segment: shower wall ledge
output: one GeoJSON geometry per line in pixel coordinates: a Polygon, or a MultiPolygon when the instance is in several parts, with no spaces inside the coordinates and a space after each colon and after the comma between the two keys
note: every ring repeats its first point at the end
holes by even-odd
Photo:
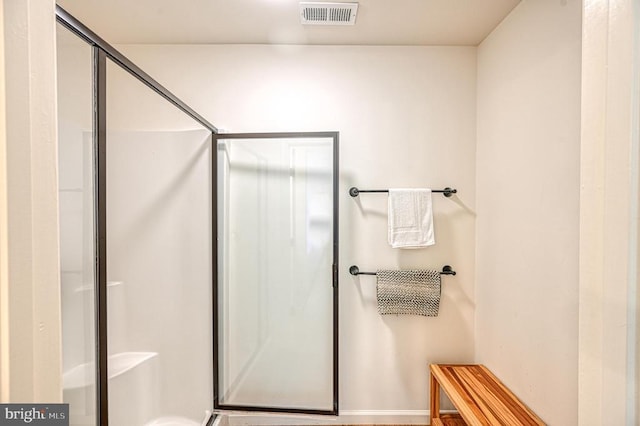
{"type": "MultiPolygon", "coordinates": [[[[79,292],[94,291],[95,289],[95,285],[91,284],[87,284],[82,286],[75,289],[74,292],[79,292]]],[[[107,287],[114,287],[119,286],[123,284],[123,281],[108,281],[107,283],[107,287]]]]}
{"type": "MultiPolygon", "coordinates": [[[[131,370],[137,366],[154,358],[159,354],[155,352],[123,352],[109,356],[108,363],[109,380],[117,377],[131,370]]],[[[95,370],[95,363],[91,362],[78,365],[63,373],[63,390],[71,390],[94,385],[96,373],[95,370]]]]}

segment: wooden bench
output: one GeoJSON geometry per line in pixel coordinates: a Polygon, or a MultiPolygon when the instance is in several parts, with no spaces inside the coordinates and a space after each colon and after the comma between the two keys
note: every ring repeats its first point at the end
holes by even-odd
{"type": "Polygon", "coordinates": [[[531,425],[545,425],[545,423],[528,408],[511,392],[483,365],[457,365],[431,364],[430,369],[430,402],[431,426],[458,426],[503,425],[508,426],[531,425]],[[460,414],[440,414],[440,388],[444,391],[460,414]]]}

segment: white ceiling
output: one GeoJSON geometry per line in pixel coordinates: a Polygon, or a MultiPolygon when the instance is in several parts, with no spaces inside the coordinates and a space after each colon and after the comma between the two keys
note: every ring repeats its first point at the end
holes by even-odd
{"type": "Polygon", "coordinates": [[[58,4],[110,43],[197,44],[320,44],[343,45],[478,45],[521,0],[360,0],[355,26],[304,26],[300,24],[298,0],[58,0],[58,4]]]}

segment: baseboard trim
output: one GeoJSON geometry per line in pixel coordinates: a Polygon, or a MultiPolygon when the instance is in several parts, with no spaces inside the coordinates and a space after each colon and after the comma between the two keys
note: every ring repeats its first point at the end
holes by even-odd
{"type": "Polygon", "coordinates": [[[350,416],[429,416],[429,410],[342,410],[340,413],[341,415],[350,416]]]}
{"type": "MultiPolygon", "coordinates": [[[[429,410],[341,410],[339,416],[291,415],[285,414],[243,413],[236,412],[232,413],[220,413],[226,418],[220,426],[240,426],[277,425],[282,426],[291,425],[329,425],[333,426],[342,425],[429,425],[429,410]]],[[[451,410],[440,410],[445,414],[451,410]]]]}
{"type": "Polygon", "coordinates": [[[339,424],[348,425],[429,425],[429,410],[343,410],[338,417],[339,424]]]}

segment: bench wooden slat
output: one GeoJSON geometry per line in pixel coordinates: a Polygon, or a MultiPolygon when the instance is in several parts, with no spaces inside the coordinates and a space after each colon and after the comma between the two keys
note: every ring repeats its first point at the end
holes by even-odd
{"type": "Polygon", "coordinates": [[[491,388],[491,384],[482,378],[482,376],[477,377],[468,370],[461,370],[459,373],[469,386],[469,390],[473,395],[474,402],[481,406],[482,411],[493,424],[497,424],[502,421],[510,425],[514,425],[521,424],[516,414],[504,401],[499,398],[493,392],[483,392],[482,390],[491,388]]]}
{"type": "MultiPolygon", "coordinates": [[[[514,426],[518,425],[527,426],[545,426],[544,422],[527,407],[484,366],[475,364],[467,365],[456,365],[432,364],[430,368],[433,382],[437,382],[435,389],[442,388],[467,424],[471,426],[492,426],[499,425],[514,426]]],[[[432,408],[436,406],[436,412],[432,414],[432,419],[440,419],[439,404],[434,404],[434,398],[439,399],[439,395],[432,395],[432,408]]],[[[443,423],[439,420],[432,420],[433,424],[443,423]]]]}
{"type": "MultiPolygon", "coordinates": [[[[477,398],[472,389],[467,386],[462,378],[456,372],[449,369],[442,369],[441,372],[444,382],[438,379],[442,388],[469,426],[488,426],[497,424],[498,420],[484,407],[482,401],[476,401],[477,398]],[[451,392],[452,388],[457,391],[451,392]]],[[[439,374],[435,374],[437,378],[439,374]]]]}

